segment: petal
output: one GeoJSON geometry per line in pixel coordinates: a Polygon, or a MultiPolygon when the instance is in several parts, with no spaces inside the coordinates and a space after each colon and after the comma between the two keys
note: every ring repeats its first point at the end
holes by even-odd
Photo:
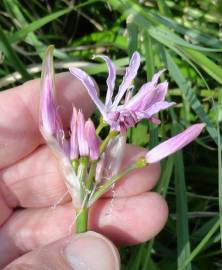
{"type": "Polygon", "coordinates": [[[155,103],[149,108],[145,111],[149,117],[150,117],[155,114],[162,110],[166,109],[176,104],[177,103],[173,102],[161,101],[162,102],[157,102],[155,103]]]}
{"type": "Polygon", "coordinates": [[[165,95],[164,95],[167,90],[166,86],[168,86],[167,82],[158,85],[158,88],[156,85],[158,81],[160,76],[164,71],[165,70],[161,70],[153,76],[152,80],[143,85],[135,96],[131,98],[127,104],[125,104],[124,108],[132,110],[145,110],[149,105],[153,103],[152,101],[156,99],[157,100],[164,97],[165,99],[165,95]],[[159,95],[159,99],[158,98],[159,95]]]}
{"type": "Polygon", "coordinates": [[[89,154],[88,144],[86,139],[85,128],[85,121],[83,113],[80,111],[78,112],[77,127],[77,134],[79,150],[80,156],[88,156],[89,154]]]}
{"type": "Polygon", "coordinates": [[[86,137],[88,144],[90,152],[90,159],[93,160],[97,160],[99,157],[99,144],[100,146],[99,140],[96,135],[96,132],[94,124],[91,119],[88,119],[86,122],[85,127],[86,137]]]}
{"type": "Polygon", "coordinates": [[[140,55],[138,52],[134,52],[130,61],[128,68],[127,68],[121,84],[119,87],[118,94],[117,94],[113,103],[113,107],[115,109],[118,105],[124,95],[126,91],[130,86],[133,80],[136,76],[140,65],[140,55]]]}
{"type": "Polygon", "coordinates": [[[115,66],[111,60],[110,59],[110,58],[104,55],[97,55],[93,57],[96,58],[101,58],[106,62],[108,69],[108,73],[109,73],[108,77],[106,81],[107,85],[107,91],[105,103],[106,106],[110,107],[112,103],[113,91],[114,91],[116,76],[116,70],[115,66]]]}
{"type": "Polygon", "coordinates": [[[54,86],[54,80],[53,59],[53,46],[51,46],[47,49],[46,53],[42,68],[41,88],[40,105],[40,113],[39,122],[40,130],[43,136],[48,133],[47,138],[50,134],[51,136],[55,135],[56,131],[56,109],[54,100],[53,96],[55,87],[54,86]]]}
{"type": "Polygon", "coordinates": [[[102,103],[97,94],[96,88],[92,79],[87,73],[82,70],[77,68],[72,67],[69,69],[71,73],[81,81],[87,90],[89,95],[105,119],[106,119],[106,112],[104,104],[102,103]]]}
{"type": "Polygon", "coordinates": [[[73,112],[70,125],[71,130],[70,145],[70,159],[73,160],[77,159],[79,155],[78,143],[77,134],[77,111],[75,107],[73,107],[73,112]]]}
{"type": "Polygon", "coordinates": [[[156,93],[156,94],[154,102],[164,101],[167,93],[168,87],[168,83],[169,82],[165,81],[162,83],[158,84],[156,90],[155,89],[156,93]]]}
{"type": "Polygon", "coordinates": [[[184,131],[173,137],[158,145],[146,154],[146,159],[149,164],[154,163],[155,163],[172,154],[180,150],[198,137],[202,130],[205,126],[205,124],[196,124],[191,126],[184,131]]]}
{"type": "Polygon", "coordinates": [[[145,102],[147,102],[153,98],[154,94],[155,87],[153,83],[151,82],[147,82],[149,83],[144,84],[140,89],[137,94],[130,99],[124,106],[124,109],[127,109],[135,111],[138,110],[143,110],[144,104],[143,106],[144,100],[148,100],[145,102]]]}

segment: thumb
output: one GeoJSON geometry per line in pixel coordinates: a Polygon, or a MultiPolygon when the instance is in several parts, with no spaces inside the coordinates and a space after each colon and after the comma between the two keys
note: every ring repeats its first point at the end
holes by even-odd
{"type": "Polygon", "coordinates": [[[59,269],[68,270],[91,270],[89,269],[96,270],[120,270],[120,264],[119,255],[116,247],[108,239],[101,235],[93,231],[68,237],[57,241],[51,244],[35,250],[24,255],[7,266],[4,270],[23,269],[35,270],[38,269],[51,269],[55,270],[59,269]]]}

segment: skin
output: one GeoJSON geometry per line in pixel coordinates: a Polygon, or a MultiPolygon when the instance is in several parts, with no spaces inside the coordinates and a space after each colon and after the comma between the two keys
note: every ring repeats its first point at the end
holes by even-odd
{"type": "MultiPolygon", "coordinates": [[[[55,256],[66,243],[72,241],[74,229],[74,210],[59,170],[57,161],[49,149],[44,143],[38,127],[40,80],[34,80],[12,89],[0,93],[0,106],[1,110],[0,127],[0,269],[10,264],[6,269],[42,269],[46,266],[50,269],[73,269],[66,266],[59,268],[63,258],[58,262],[55,256]],[[43,261],[41,252],[45,249],[48,255],[43,261]]],[[[107,238],[116,244],[130,245],[146,241],[152,238],[162,229],[166,222],[168,214],[168,209],[165,201],[157,193],[150,191],[156,184],[160,175],[160,164],[154,164],[130,174],[119,182],[113,190],[107,193],[104,197],[97,201],[90,211],[89,224],[90,229],[98,233],[93,239],[102,239],[112,247],[116,256],[118,256],[113,244],[107,240],[107,238]]],[[[62,116],[64,127],[68,126],[73,103],[77,108],[81,108],[87,118],[91,115],[95,108],[86,91],[79,81],[66,72],[56,75],[57,102],[59,106],[59,112],[62,116]]],[[[127,145],[122,167],[126,166],[139,156],[145,154],[145,149],[131,145],[127,145]]],[[[92,237],[87,234],[80,237],[81,241],[91,241],[92,247],[97,245],[92,241],[92,237]]],[[[106,269],[118,269],[118,266],[112,267],[110,263],[106,269]]],[[[79,243],[79,251],[83,247],[79,243]]],[[[103,246],[100,251],[104,251],[103,246]]],[[[100,265],[104,264],[101,260],[100,265]]]]}

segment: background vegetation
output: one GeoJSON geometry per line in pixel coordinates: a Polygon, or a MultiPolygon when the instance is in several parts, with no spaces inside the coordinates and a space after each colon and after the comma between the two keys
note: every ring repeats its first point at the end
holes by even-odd
{"type": "Polygon", "coordinates": [[[119,74],[123,72],[123,68],[134,50],[139,50],[143,57],[143,64],[135,83],[137,87],[150,78],[154,72],[163,68],[167,69],[164,75],[170,84],[168,99],[178,102],[176,107],[160,115],[162,122],[160,126],[150,125],[145,121],[138,125],[135,130],[129,132],[129,141],[142,146],[151,147],[194,122],[205,122],[207,126],[204,134],[194,143],[181,152],[163,162],[161,181],[156,189],[167,199],[170,211],[168,222],[164,230],[153,240],[135,247],[121,248],[123,269],[143,270],[198,269],[222,269],[221,244],[222,234],[220,228],[222,224],[222,178],[220,125],[222,118],[222,60],[221,56],[222,46],[222,0],[189,0],[167,1],[158,0],[142,1],[125,0],[87,1],[71,1],[65,0],[43,1],[34,1],[2,0],[0,4],[0,62],[0,86],[2,90],[12,87],[32,78],[39,77],[43,53],[48,44],[55,44],[56,48],[55,54],[56,68],[58,73],[72,63],[84,68],[100,82],[102,97],[105,92],[106,68],[104,64],[90,60],[94,53],[104,53],[115,59],[119,74]]]}

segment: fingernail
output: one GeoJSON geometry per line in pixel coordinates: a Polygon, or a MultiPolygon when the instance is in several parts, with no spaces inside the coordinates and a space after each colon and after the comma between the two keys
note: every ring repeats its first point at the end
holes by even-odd
{"type": "Polygon", "coordinates": [[[97,233],[93,232],[88,232],[83,234],[79,234],[78,236],[74,236],[73,239],[69,242],[64,251],[65,258],[72,269],[77,270],[120,270],[120,261],[118,252],[114,245],[107,239],[101,235],[97,233]]]}

